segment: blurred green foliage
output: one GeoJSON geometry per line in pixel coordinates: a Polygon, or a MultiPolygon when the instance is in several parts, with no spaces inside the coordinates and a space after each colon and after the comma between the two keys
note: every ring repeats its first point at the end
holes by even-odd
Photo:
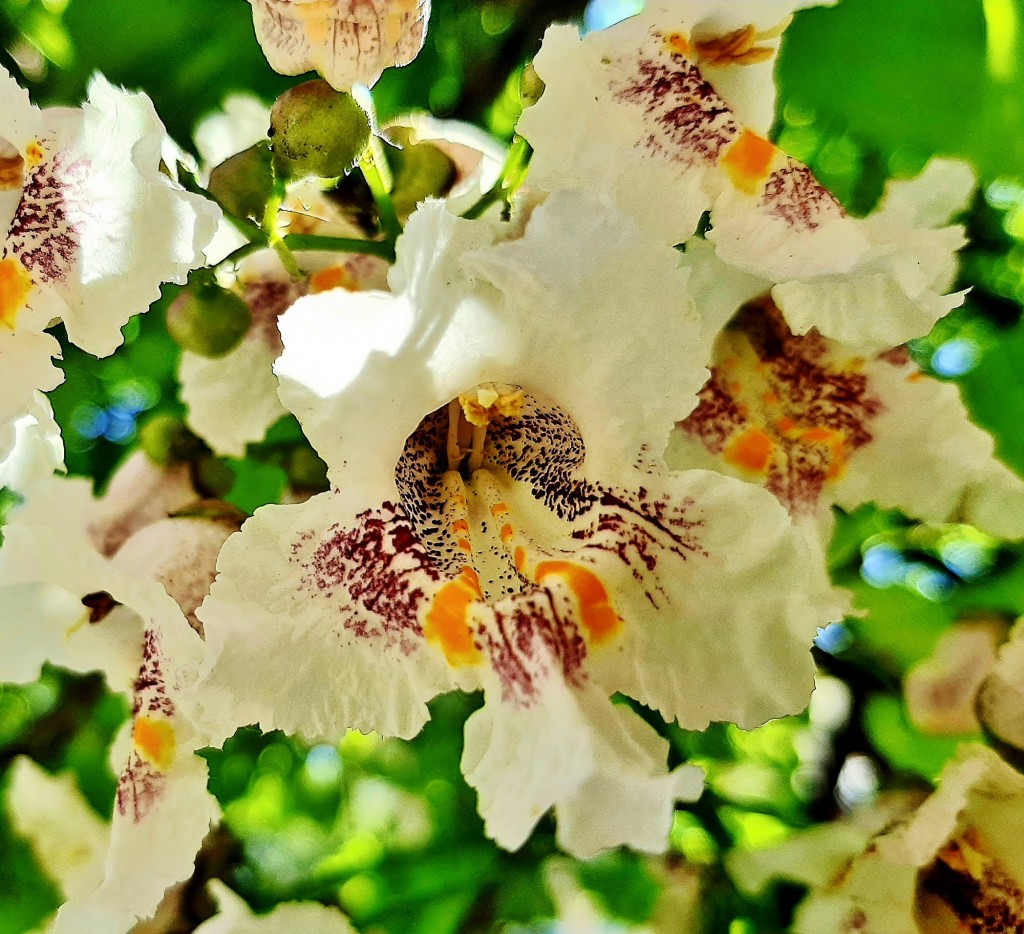
{"type": "MultiPolygon", "coordinates": [[[[861,615],[829,628],[817,652],[824,689],[810,712],[747,733],[725,725],[690,734],[640,710],[671,742],[673,764],[694,761],[708,769],[708,792],[676,816],[668,862],[658,864],[622,851],[576,866],[576,878],[608,915],[626,925],[656,913],[665,883],[656,869],[682,860],[698,873],[705,897],[702,919],[707,934],[784,930],[799,892],[780,884],[756,897],[741,894],[723,865],[730,850],[764,848],[873,794],[878,785],[926,786],[950,755],[955,740],[923,736],[908,722],[899,680],[963,614],[984,608],[1011,620],[1024,611],[1024,551],[960,526],[932,528],[868,506],[840,518],[830,557],[835,580],[851,589],[861,615]]],[[[780,105],[775,134],[784,148],[809,164],[855,213],[870,210],[888,178],[913,175],[932,154],[961,156],[976,165],[983,191],[965,219],[970,235],[960,285],[973,288],[966,304],[911,349],[932,376],[956,381],[977,421],[993,433],[1000,456],[1024,473],[1024,324],[1020,321],[1024,287],[1024,6],[1016,0],[902,3],[885,0],[844,0],[836,8],[801,11],[788,33],[779,65],[780,105]]],[[[544,871],[556,849],[549,819],[517,854],[505,854],[486,839],[458,765],[463,723],[479,699],[452,695],[435,701],[429,726],[410,744],[353,734],[335,748],[247,728],[207,756],[228,832],[239,842],[222,875],[258,909],[295,897],[340,904],[365,931],[418,932],[549,931],[556,910],[544,871]]],[[[39,104],[78,104],[94,71],[149,94],[174,137],[190,148],[195,124],[233,91],[253,92],[268,102],[299,80],[273,74],[258,50],[245,0],[0,0],[0,61],[21,78],[39,104]]],[[[471,120],[508,140],[518,113],[518,75],[551,20],[581,19],[587,4],[570,0],[436,0],[427,45],[415,64],[387,73],[373,91],[381,120],[415,108],[471,120]]],[[[180,353],[165,331],[164,311],[177,290],[170,286],[151,312],[126,326],[124,349],[100,362],[65,344],[65,382],[51,397],[65,437],[69,470],[102,483],[136,438],[139,423],[155,413],[180,413],[175,375],[180,353]]],[[[53,770],[70,769],[96,812],[109,812],[114,787],[105,752],[128,710],[95,676],[80,678],[50,669],[33,686],[0,686],[0,773],[21,753],[53,770]]],[[[14,934],[35,926],[57,904],[57,893],[0,812],[0,932],[14,934]]],[[[289,417],[244,459],[228,461],[231,502],[248,512],[281,496],[300,431],[289,417]]]]}

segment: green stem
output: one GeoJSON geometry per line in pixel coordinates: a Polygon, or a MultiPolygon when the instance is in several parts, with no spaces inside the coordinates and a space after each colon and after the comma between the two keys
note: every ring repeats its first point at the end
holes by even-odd
{"type": "Polygon", "coordinates": [[[378,139],[374,137],[360,162],[361,170],[374,198],[378,211],[381,227],[393,246],[402,232],[402,227],[394,208],[390,193],[390,174],[387,170],[383,150],[378,139]]]}
{"type": "Polygon", "coordinates": [[[508,204],[511,198],[524,182],[533,150],[529,143],[522,137],[516,135],[510,148],[500,176],[491,189],[484,193],[479,200],[464,212],[462,216],[467,219],[476,219],[482,216],[493,204],[501,202],[508,204]]]}
{"type": "Polygon", "coordinates": [[[281,181],[277,181],[270,197],[266,203],[262,225],[263,232],[267,239],[267,243],[276,251],[285,269],[292,278],[297,280],[303,278],[303,274],[295,258],[281,236],[278,227],[278,219],[279,211],[285,195],[285,187],[281,181]]]}
{"type": "Polygon", "coordinates": [[[390,241],[367,240],[351,238],[337,238],[328,236],[301,234],[291,234],[284,237],[284,242],[293,252],[310,251],[329,251],[378,256],[390,262],[395,261],[394,245],[390,241]]]}

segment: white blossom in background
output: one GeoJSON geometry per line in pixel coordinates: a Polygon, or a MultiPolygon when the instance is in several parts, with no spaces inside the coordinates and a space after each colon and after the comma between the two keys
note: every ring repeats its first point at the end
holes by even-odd
{"type": "Polygon", "coordinates": [[[946,765],[935,792],[905,820],[877,835],[837,876],[813,890],[798,910],[792,929],[795,934],[847,934],[858,931],[892,934],[942,934],[965,931],[993,934],[1018,930],[1024,925],[1024,851],[1019,844],[1024,832],[1024,778],[986,747],[968,744],[946,765]]]}
{"type": "Polygon", "coordinates": [[[427,719],[426,700],[451,688],[484,689],[485,706],[467,721],[463,771],[477,791],[488,833],[506,848],[519,848],[542,813],[555,806],[560,845],[580,856],[623,843],[650,852],[665,848],[674,800],[699,793],[700,770],[685,767],[667,775],[665,741],[610,695],[620,690],[692,729],[725,718],[749,727],[804,706],[811,689],[810,639],[824,618],[807,583],[805,549],[781,508],[757,488],[708,472],[665,473],[657,456],[678,413],[691,405],[705,373],[696,361],[697,327],[674,252],[653,242],[632,220],[577,194],[551,197],[533,213],[522,240],[495,244],[496,224],[458,220],[439,203],[427,203],[411,218],[389,277],[392,294],[331,292],[300,299],[282,318],[281,395],[328,466],[333,489],[297,506],[262,508],[225,547],[212,593],[200,610],[209,652],[195,696],[199,721],[219,740],[247,722],[332,741],[350,727],[410,738],[427,719]],[[628,340],[621,321],[624,307],[632,309],[628,340]]]}
{"type": "Polygon", "coordinates": [[[338,908],[311,902],[287,902],[278,904],[272,911],[261,915],[254,914],[245,901],[226,886],[215,880],[208,884],[217,904],[218,913],[195,929],[195,934],[304,934],[358,934],[338,908]]]}
{"type": "Polygon", "coordinates": [[[29,843],[38,864],[65,900],[85,898],[103,881],[105,857],[109,843],[109,826],[92,809],[80,792],[73,773],[69,772],[53,775],[25,756],[14,759],[9,775],[6,805],[14,831],[29,843]]]}
{"type": "Polygon", "coordinates": [[[430,10],[430,0],[249,0],[252,6],[256,35],[270,65],[281,74],[296,75],[311,70],[317,71],[337,90],[348,91],[356,84],[373,85],[386,68],[410,63],[422,48],[430,10]]]}
{"type": "Polygon", "coordinates": [[[799,334],[816,326],[821,333],[850,343],[850,332],[860,328],[877,347],[892,346],[924,333],[963,297],[942,295],[952,270],[950,255],[964,243],[960,228],[938,228],[974,187],[970,169],[962,163],[936,162],[918,184],[930,200],[892,197],[873,218],[851,218],[805,166],[784,154],[764,137],[773,116],[774,92],[771,69],[781,32],[798,2],[735,4],[709,0],[705,2],[651,2],[642,14],[580,39],[573,27],[551,27],[534,64],[546,88],[538,103],[524,111],[517,129],[535,148],[530,171],[531,189],[584,188],[635,214],[672,244],[690,240],[704,212],[711,211],[707,238],[724,261],[775,286],[773,295],[799,334]]]}
{"type": "MultiPolygon", "coordinates": [[[[194,751],[208,744],[184,714],[181,696],[197,675],[202,649],[201,638],[188,622],[209,588],[220,546],[237,525],[208,519],[168,518],[161,508],[181,509],[183,468],[157,469],[139,462],[141,450],[126,462],[99,504],[91,500],[88,481],[54,477],[31,487],[25,503],[10,512],[0,553],[0,628],[5,649],[0,664],[0,680],[24,684],[36,679],[44,661],[82,672],[101,670],[111,689],[129,695],[133,714],[122,743],[116,744],[111,757],[120,778],[102,884],[68,901],[58,914],[55,932],[123,930],[154,912],[166,887],[189,876],[196,851],[220,810],[206,789],[207,768],[194,751]],[[164,490],[152,479],[163,472],[164,490]],[[139,494],[149,495],[140,509],[139,494]]],[[[196,496],[188,483],[190,502],[196,496]]]]}
{"type": "Polygon", "coordinates": [[[1009,639],[1000,646],[994,669],[982,684],[978,699],[978,713],[986,728],[992,732],[998,740],[1024,750],[1024,627],[1018,621],[1011,631],[1009,639]]]}

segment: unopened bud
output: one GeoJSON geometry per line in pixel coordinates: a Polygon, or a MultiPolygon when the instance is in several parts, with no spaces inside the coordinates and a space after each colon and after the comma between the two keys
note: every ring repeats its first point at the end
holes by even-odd
{"type": "Polygon", "coordinates": [[[252,317],[249,307],[239,296],[213,283],[205,283],[188,289],[173,301],[167,311],[167,328],[172,337],[183,349],[205,357],[217,358],[224,355],[236,347],[251,327],[252,317]]]}
{"type": "Polygon", "coordinates": [[[220,206],[227,212],[239,218],[246,218],[259,221],[262,217],[266,203],[273,189],[274,179],[271,153],[269,143],[264,140],[245,150],[230,157],[211,171],[208,189],[220,206]]]}
{"type": "Polygon", "coordinates": [[[401,217],[408,216],[425,198],[445,196],[456,182],[457,172],[454,162],[437,146],[429,142],[415,142],[415,132],[405,127],[392,127],[387,131],[392,140],[402,147],[390,146],[385,150],[394,176],[391,196],[396,212],[401,217]]]}
{"type": "Polygon", "coordinates": [[[323,80],[313,80],[291,89],[277,99],[272,110],[270,130],[274,167],[280,178],[290,180],[308,177],[335,178],[345,174],[358,163],[370,140],[370,122],[366,113],[350,94],[335,91],[323,80]]]}

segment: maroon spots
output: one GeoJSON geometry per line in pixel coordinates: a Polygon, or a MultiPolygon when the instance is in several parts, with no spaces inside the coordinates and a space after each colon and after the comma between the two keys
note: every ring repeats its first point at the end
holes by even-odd
{"type": "Polygon", "coordinates": [[[586,678],[583,666],[587,652],[585,643],[573,618],[574,609],[564,598],[560,598],[547,588],[537,588],[527,592],[506,597],[492,606],[493,615],[476,630],[477,646],[488,656],[491,666],[501,683],[503,701],[521,707],[528,707],[536,703],[545,682],[557,676],[572,687],[581,687],[586,678]]]}
{"type": "Polygon", "coordinates": [[[699,529],[704,525],[702,520],[689,518],[695,504],[691,501],[677,501],[665,496],[655,497],[645,488],[604,488],[595,485],[592,510],[586,516],[590,523],[589,528],[578,528],[571,534],[574,539],[584,543],[579,555],[584,558],[590,550],[614,555],[629,569],[634,579],[644,587],[645,593],[652,605],[658,606],[657,594],[665,598],[665,590],[659,585],[658,564],[666,554],[685,561],[692,556],[706,556],[707,552],[699,544],[699,529]]]}
{"type": "MultiPolygon", "coordinates": [[[[728,106],[703,77],[696,66],[679,54],[671,54],[665,49],[658,58],[641,55],[638,61],[624,63],[624,71],[630,74],[629,80],[611,89],[616,100],[640,107],[647,118],[651,132],[639,143],[652,154],[667,157],[689,165],[701,164],[712,165],[722,156],[724,149],[740,134],[740,127],[728,106]]],[[[653,34],[652,41],[663,44],[660,34],[653,34]]]]}
{"type": "Polygon", "coordinates": [[[78,259],[79,245],[77,234],[69,217],[68,187],[84,174],[86,167],[82,162],[66,168],[59,155],[39,165],[28,178],[8,235],[5,255],[15,255],[38,282],[61,283],[67,280],[78,259]]]}
{"type": "MultiPolygon", "coordinates": [[[[920,917],[947,920],[947,927],[936,925],[935,930],[958,930],[968,934],[1024,934],[1024,893],[1016,881],[992,858],[982,853],[975,853],[976,859],[969,862],[962,856],[959,845],[955,842],[948,845],[930,867],[919,875],[915,912],[920,917]]],[[[927,925],[921,930],[931,930],[927,925]]]]}
{"type": "Polygon", "coordinates": [[[278,319],[306,290],[304,283],[295,282],[289,278],[258,278],[250,280],[243,280],[243,296],[250,309],[252,316],[252,335],[256,336],[273,352],[278,355],[284,350],[277,324],[278,319]]]}
{"type": "Polygon", "coordinates": [[[311,537],[307,535],[293,546],[296,561],[301,560],[306,570],[301,586],[327,598],[337,597],[336,605],[346,631],[357,637],[382,639],[388,648],[397,646],[406,653],[413,651],[422,636],[419,614],[427,598],[423,583],[441,581],[441,575],[423,546],[404,509],[391,503],[384,503],[380,508],[360,513],[351,527],[335,526],[328,530],[309,556],[300,559],[297,554],[311,537]]]}
{"type": "MultiPolygon", "coordinates": [[[[176,709],[168,694],[160,647],[160,635],[152,630],[146,630],[143,643],[143,657],[134,687],[133,718],[137,721],[141,717],[173,718],[176,709]]],[[[126,766],[120,775],[116,795],[116,811],[137,823],[144,819],[163,793],[165,778],[164,774],[140,754],[137,748],[133,748],[126,766]]]]}
{"type": "Polygon", "coordinates": [[[852,453],[872,440],[871,423],[885,408],[873,393],[861,359],[836,357],[832,344],[813,330],[805,336],[794,336],[769,298],[745,306],[719,339],[711,377],[702,390],[698,406],[680,426],[714,454],[763,476],[766,487],[794,514],[815,509],[828,482],[841,476],[852,453]]]}
{"type": "Polygon", "coordinates": [[[845,211],[832,193],[820,184],[806,165],[787,157],[785,164],[771,173],[765,184],[761,202],[770,214],[781,219],[790,227],[796,230],[815,230],[823,221],[845,216],[845,211]]]}

